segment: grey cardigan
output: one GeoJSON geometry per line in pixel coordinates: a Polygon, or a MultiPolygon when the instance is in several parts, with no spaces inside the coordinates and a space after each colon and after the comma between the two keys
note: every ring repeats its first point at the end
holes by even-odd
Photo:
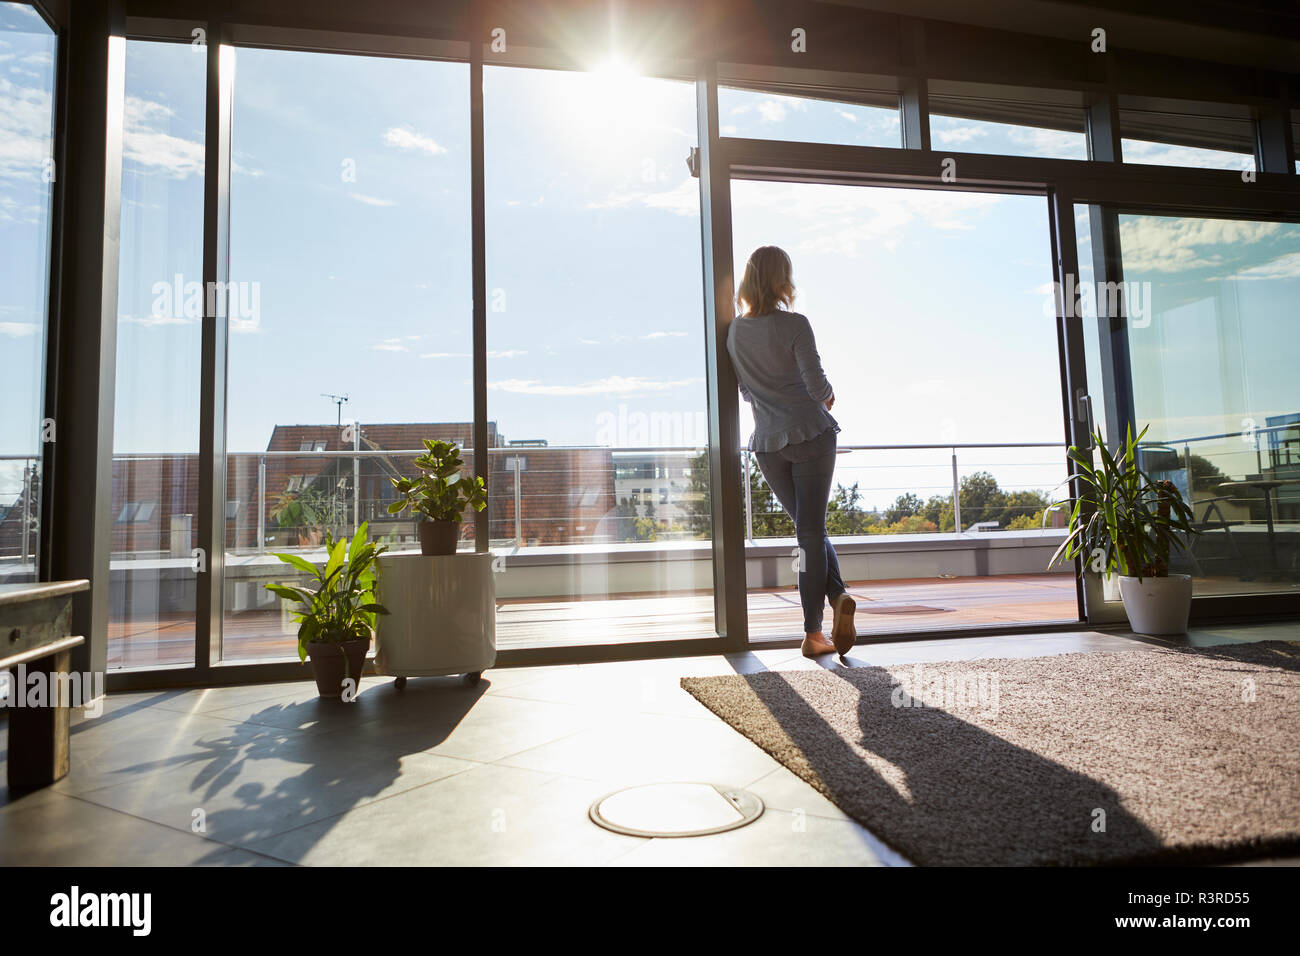
{"type": "Polygon", "coordinates": [[[751,451],[769,452],[817,437],[828,429],[841,430],[823,403],[834,394],[822,368],[811,326],[807,318],[799,313],[779,311],[764,315],[735,318],[728,329],[727,349],[735,369],[742,397],[753,405],[755,429],[748,442],[751,451]]]}

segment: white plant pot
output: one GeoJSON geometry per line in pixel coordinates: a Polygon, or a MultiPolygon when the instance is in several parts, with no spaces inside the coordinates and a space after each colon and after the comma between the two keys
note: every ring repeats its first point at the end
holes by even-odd
{"type": "Polygon", "coordinates": [[[1165,577],[1138,577],[1121,576],[1119,580],[1122,599],[1132,630],[1138,633],[1154,635],[1181,634],[1187,631],[1192,593],[1192,580],[1190,575],[1176,574],[1165,577]]]}

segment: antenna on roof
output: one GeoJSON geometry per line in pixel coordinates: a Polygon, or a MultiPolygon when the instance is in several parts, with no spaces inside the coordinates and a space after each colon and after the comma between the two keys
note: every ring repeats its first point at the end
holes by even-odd
{"type": "Polygon", "coordinates": [[[343,404],[349,401],[349,395],[338,395],[327,393],[321,393],[322,397],[326,397],[335,403],[338,409],[338,417],[337,424],[341,429],[341,409],[343,404]]]}

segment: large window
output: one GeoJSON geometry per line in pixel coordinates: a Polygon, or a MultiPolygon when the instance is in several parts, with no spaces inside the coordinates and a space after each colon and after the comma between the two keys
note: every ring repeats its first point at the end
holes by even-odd
{"type": "Polygon", "coordinates": [[[489,414],[500,435],[489,460],[492,548],[505,556],[499,583],[498,645],[592,643],[713,635],[705,409],[699,190],[682,160],[696,141],[693,85],[607,72],[589,74],[491,67],[484,74],[487,212],[488,352],[489,414]]]}
{"type": "MultiPolygon", "coordinates": [[[[225,613],[222,657],[227,660],[293,657],[296,630],[281,603],[261,586],[288,571],[271,553],[291,550],[322,561],[324,535],[349,532],[362,521],[395,551],[417,547],[411,515],[388,516],[392,476],[412,472],[412,451],[426,438],[454,440],[468,449],[473,437],[468,68],[466,64],[242,48],[235,51],[232,153],[230,275],[233,291],[229,328],[225,613]]],[[[471,520],[461,547],[473,547],[471,520]]]]}
{"type": "Polygon", "coordinates": [[[201,328],[204,305],[202,262],[206,50],[187,43],[127,41],[126,49],[113,470],[113,516],[110,574],[111,596],[108,660],[109,668],[190,663],[193,659],[196,581],[194,550],[198,543],[198,467],[201,328]]]}
{"type": "Polygon", "coordinates": [[[1120,214],[1119,229],[1124,276],[1131,304],[1127,322],[1134,415],[1138,429],[1149,425],[1143,455],[1147,471],[1175,482],[1193,507],[1202,535],[1195,540],[1192,558],[1179,558],[1180,569],[1197,575],[1197,595],[1296,588],[1300,542],[1300,341],[1294,305],[1300,298],[1300,224],[1120,214]]]}
{"type": "Polygon", "coordinates": [[[53,104],[56,41],[53,32],[30,5],[0,2],[0,357],[0,523],[0,583],[35,580],[39,551],[39,525],[43,437],[44,378],[50,239],[50,202],[54,172],[52,154],[53,104]]]}

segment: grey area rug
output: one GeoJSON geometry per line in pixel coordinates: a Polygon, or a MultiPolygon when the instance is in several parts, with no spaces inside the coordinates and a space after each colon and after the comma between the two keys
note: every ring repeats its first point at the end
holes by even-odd
{"type": "Polygon", "coordinates": [[[687,692],[906,857],[921,865],[1069,865],[1213,862],[1300,850],[1300,646],[1289,641],[1193,649],[1159,649],[984,660],[682,678],[687,692]]]}

